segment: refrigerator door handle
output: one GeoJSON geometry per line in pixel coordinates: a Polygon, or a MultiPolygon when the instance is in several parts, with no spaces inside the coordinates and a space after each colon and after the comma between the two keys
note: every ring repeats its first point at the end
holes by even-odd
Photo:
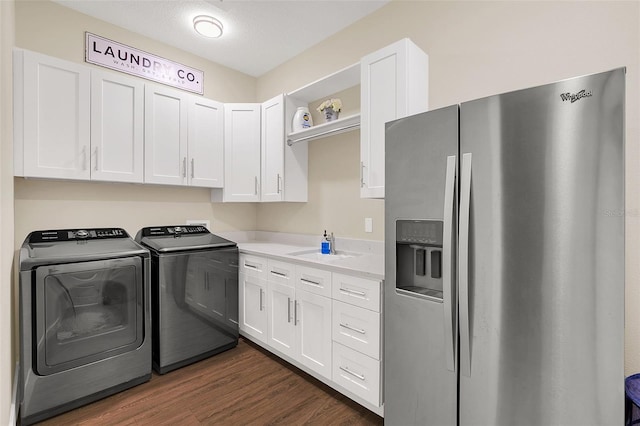
{"type": "Polygon", "coordinates": [[[444,316],[445,356],[447,369],[451,371],[455,371],[456,367],[455,359],[456,355],[455,347],[457,338],[456,333],[456,321],[454,285],[453,254],[454,241],[453,228],[455,221],[455,193],[456,171],[456,156],[448,156],[446,169],[444,203],[443,244],[442,272],[443,292],[443,308],[444,316]]]}
{"type": "Polygon", "coordinates": [[[461,374],[468,377],[471,377],[471,343],[469,309],[469,240],[470,208],[472,153],[465,153],[462,158],[460,190],[460,208],[459,241],[458,268],[459,290],[460,330],[460,366],[461,374]]]}

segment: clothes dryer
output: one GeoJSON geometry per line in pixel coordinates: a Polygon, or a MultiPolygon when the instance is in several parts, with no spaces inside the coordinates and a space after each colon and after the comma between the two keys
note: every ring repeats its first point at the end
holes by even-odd
{"type": "Polygon", "coordinates": [[[163,374],[237,346],[239,333],[238,324],[238,251],[236,243],[213,234],[202,226],[159,226],[142,228],[136,235],[136,241],[151,250],[153,333],[153,367],[158,373],[163,374]]]}
{"type": "Polygon", "coordinates": [[[150,259],[149,251],[134,242],[124,230],[118,228],[35,231],[29,234],[20,249],[20,331],[21,339],[20,387],[21,393],[20,414],[22,425],[37,422],[149,380],[151,376],[150,259]]]}

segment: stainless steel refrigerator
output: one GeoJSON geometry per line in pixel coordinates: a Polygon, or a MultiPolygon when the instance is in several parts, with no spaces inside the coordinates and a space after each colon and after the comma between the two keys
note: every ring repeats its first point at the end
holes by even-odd
{"type": "Polygon", "coordinates": [[[395,425],[623,425],[624,418],[624,114],[625,72],[623,68],[471,101],[390,122],[386,126],[386,188],[385,192],[384,377],[385,423],[395,425]]]}

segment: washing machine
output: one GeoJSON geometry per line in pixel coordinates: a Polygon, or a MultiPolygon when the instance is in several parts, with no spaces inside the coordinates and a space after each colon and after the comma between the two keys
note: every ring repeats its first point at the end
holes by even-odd
{"type": "Polygon", "coordinates": [[[20,249],[19,291],[20,297],[20,417],[23,425],[34,423],[147,381],[151,378],[150,252],[132,240],[125,230],[118,228],[38,230],[29,234],[20,249]]]}
{"type": "Polygon", "coordinates": [[[237,346],[239,333],[238,324],[238,251],[236,243],[211,233],[203,226],[180,226],[145,227],[136,234],[136,241],[151,251],[151,274],[153,354],[153,367],[158,373],[163,374],[237,346]]]}

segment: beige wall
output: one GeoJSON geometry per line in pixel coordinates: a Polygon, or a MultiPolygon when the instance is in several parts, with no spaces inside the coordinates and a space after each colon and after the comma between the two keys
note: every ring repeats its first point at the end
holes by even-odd
{"type": "Polygon", "coordinates": [[[13,1],[0,1],[0,343],[0,423],[6,423],[10,417],[10,409],[15,361],[12,345],[15,331],[13,327],[15,288],[12,284],[13,242],[14,236],[13,224],[14,218],[12,148],[12,82],[11,53],[14,40],[14,6],[13,1]]]}
{"type": "MultiPolygon", "coordinates": [[[[209,189],[147,185],[117,184],[86,182],[71,182],[15,178],[15,242],[18,247],[30,231],[38,229],[48,229],[68,227],[122,226],[132,235],[143,226],[184,223],[188,219],[210,219],[214,231],[256,229],[256,208],[254,204],[211,204],[209,189]]],[[[205,77],[205,96],[224,102],[254,102],[256,79],[203,59],[63,7],[47,0],[17,0],[16,5],[16,46],[78,63],[84,63],[84,33],[88,31],[185,64],[203,70],[205,77]]]]}
{"type": "MultiPolygon", "coordinates": [[[[623,66],[627,66],[627,104],[626,189],[627,210],[626,229],[626,370],[628,374],[640,371],[640,317],[636,312],[640,302],[640,195],[638,191],[640,184],[640,146],[638,138],[639,106],[640,3],[634,1],[568,2],[536,2],[503,1],[499,2],[413,1],[396,0],[258,79],[257,99],[265,99],[277,93],[290,91],[358,61],[361,56],[404,37],[409,37],[429,55],[429,104],[432,109],[484,96],[623,66]]],[[[258,228],[264,230],[287,230],[318,235],[325,228],[335,231],[336,235],[383,239],[383,201],[358,199],[359,132],[309,142],[309,203],[305,205],[258,205],[258,228]],[[364,216],[374,219],[374,234],[363,233],[364,216]]]]}

